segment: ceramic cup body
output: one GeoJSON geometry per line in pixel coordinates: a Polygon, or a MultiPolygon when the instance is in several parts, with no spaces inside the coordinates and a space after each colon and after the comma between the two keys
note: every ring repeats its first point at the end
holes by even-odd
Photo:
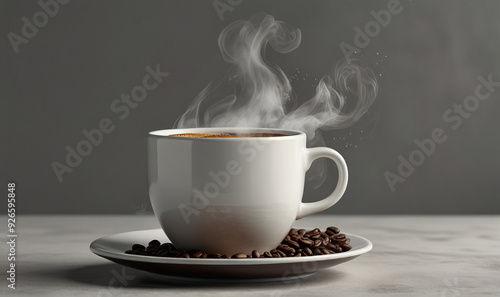
{"type": "Polygon", "coordinates": [[[235,253],[250,253],[253,249],[263,252],[275,248],[285,236],[296,219],[324,210],[337,202],[345,190],[347,183],[347,168],[343,159],[337,152],[328,148],[306,149],[306,136],[303,132],[289,130],[238,128],[193,128],[163,130],[150,132],[148,136],[148,162],[149,194],[154,212],[163,230],[176,247],[186,249],[194,249],[231,255],[235,253]],[[314,159],[327,156],[336,162],[339,170],[339,179],[336,190],[328,197],[315,203],[302,203],[305,174],[314,159]],[[288,136],[266,137],[218,138],[199,138],[168,136],[173,134],[219,132],[244,133],[263,132],[284,134],[288,136]]]}

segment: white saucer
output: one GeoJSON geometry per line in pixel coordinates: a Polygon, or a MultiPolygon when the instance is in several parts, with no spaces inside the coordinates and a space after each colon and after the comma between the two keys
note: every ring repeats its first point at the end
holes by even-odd
{"type": "Polygon", "coordinates": [[[169,242],[162,229],[154,229],[122,233],[103,237],[92,242],[90,248],[93,253],[112,261],[126,266],[150,272],[169,279],[195,281],[245,281],[281,281],[309,276],[322,269],[337,265],[355,258],[371,250],[373,244],[363,237],[343,232],[350,238],[351,251],[336,254],[301,257],[245,259],[205,259],[160,257],[125,254],[124,251],[129,250],[133,244],[138,243],[145,245],[154,238],[162,243],[169,242]]]}

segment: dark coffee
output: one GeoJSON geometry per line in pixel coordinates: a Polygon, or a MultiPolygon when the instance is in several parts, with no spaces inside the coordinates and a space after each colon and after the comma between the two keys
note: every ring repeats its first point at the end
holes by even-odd
{"type": "Polygon", "coordinates": [[[244,133],[216,132],[212,132],[210,133],[185,133],[169,135],[170,136],[184,137],[203,138],[231,138],[254,137],[274,137],[287,136],[289,135],[277,133],[264,133],[260,132],[256,133],[244,133]]]}

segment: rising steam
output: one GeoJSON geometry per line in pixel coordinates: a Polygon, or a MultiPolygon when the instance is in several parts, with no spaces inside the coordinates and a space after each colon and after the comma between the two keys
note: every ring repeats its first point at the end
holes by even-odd
{"type": "MultiPolygon", "coordinates": [[[[322,78],[317,86],[315,96],[296,108],[290,110],[292,98],[292,90],[289,80],[278,66],[266,63],[263,59],[267,44],[280,53],[288,53],[297,48],[301,41],[301,31],[266,14],[258,14],[248,21],[241,20],[232,23],[220,33],[218,42],[223,58],[232,65],[223,81],[217,85],[210,84],[198,95],[188,109],[175,123],[176,128],[207,127],[259,127],[291,129],[305,131],[310,146],[323,144],[322,140],[316,132],[319,128],[326,130],[345,128],[355,123],[366,112],[373,102],[377,93],[377,82],[371,70],[360,66],[357,60],[341,60],[330,73],[322,78]]],[[[318,186],[324,179],[325,166],[321,165],[311,169],[318,186]]]]}

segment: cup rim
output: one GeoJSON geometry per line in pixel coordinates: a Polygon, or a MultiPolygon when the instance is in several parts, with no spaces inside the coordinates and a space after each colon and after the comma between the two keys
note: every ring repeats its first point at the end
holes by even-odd
{"type": "Polygon", "coordinates": [[[246,127],[206,127],[202,128],[186,128],[166,129],[151,131],[148,133],[148,137],[166,138],[167,137],[173,139],[196,140],[209,141],[207,140],[216,141],[233,141],[253,139],[288,139],[296,137],[305,136],[304,132],[298,130],[274,128],[246,127]],[[253,136],[233,138],[228,137],[218,138],[198,138],[192,137],[172,136],[173,134],[194,133],[221,132],[219,131],[230,132],[243,132],[255,133],[266,132],[270,133],[286,134],[286,136],[272,137],[258,137],[253,136]]]}

